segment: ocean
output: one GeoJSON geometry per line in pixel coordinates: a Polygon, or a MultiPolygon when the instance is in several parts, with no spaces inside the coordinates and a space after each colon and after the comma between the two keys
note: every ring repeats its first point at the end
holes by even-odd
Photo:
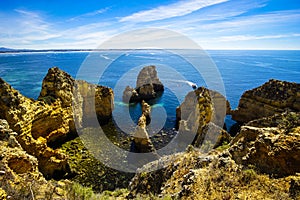
{"type": "MultiPolygon", "coordinates": [[[[41,89],[42,81],[50,67],[56,66],[77,78],[84,79],[93,83],[98,83],[113,88],[115,93],[115,109],[113,115],[116,121],[122,122],[120,126],[129,124],[124,120],[130,116],[129,125],[134,126],[141,113],[140,104],[130,105],[122,103],[122,92],[127,85],[134,87],[139,70],[143,67],[149,65],[157,66],[158,76],[166,87],[162,96],[151,102],[152,106],[152,111],[158,119],[152,122],[157,123],[152,131],[154,132],[161,128],[170,129],[174,127],[176,118],[175,109],[183,101],[184,97],[188,92],[193,90],[190,84],[195,84],[208,87],[206,77],[213,83],[221,84],[225,91],[219,91],[224,94],[229,101],[233,109],[237,107],[240,98],[244,91],[257,87],[271,79],[276,79],[295,82],[300,82],[300,51],[242,50],[211,50],[206,52],[215,66],[218,73],[199,73],[192,64],[188,62],[186,58],[193,58],[197,63],[197,59],[201,60],[202,55],[198,55],[198,52],[191,52],[182,56],[173,53],[168,51],[158,50],[139,50],[135,51],[119,52],[115,50],[105,50],[107,51],[89,52],[61,52],[23,53],[6,53],[0,54],[0,77],[6,81],[25,96],[36,99],[39,95],[41,89]],[[99,65],[104,63],[109,63],[108,67],[100,74],[94,70],[99,65]],[[80,68],[82,73],[77,74],[80,68]]],[[[227,126],[231,126],[234,122],[229,117],[225,117],[227,126]]],[[[211,65],[206,66],[202,65],[204,72],[210,71],[211,65]]]]}

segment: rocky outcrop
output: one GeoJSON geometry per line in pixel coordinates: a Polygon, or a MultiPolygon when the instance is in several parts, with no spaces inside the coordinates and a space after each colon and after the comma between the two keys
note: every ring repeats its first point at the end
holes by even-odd
{"type": "Polygon", "coordinates": [[[137,102],[137,101],[153,99],[159,96],[160,93],[164,91],[164,87],[157,75],[156,67],[154,66],[147,66],[142,69],[137,77],[136,88],[133,88],[129,86],[126,87],[123,93],[123,101],[126,102],[137,102]]]}
{"type": "Polygon", "coordinates": [[[57,199],[64,199],[56,193],[55,186],[48,182],[39,171],[38,167],[39,163],[38,159],[34,156],[30,155],[25,151],[23,149],[16,139],[17,133],[10,129],[7,121],[0,119],[0,157],[1,155],[0,164],[0,199],[21,199],[26,198],[35,199],[44,199],[50,196],[57,199]]]}
{"type": "Polygon", "coordinates": [[[163,157],[158,160],[148,164],[139,169],[129,185],[129,190],[128,199],[144,199],[150,196],[154,196],[163,199],[241,199],[245,198],[262,199],[287,199],[294,198],[299,192],[299,175],[282,178],[272,178],[268,175],[258,173],[254,170],[238,164],[233,160],[227,149],[221,152],[213,151],[208,154],[204,154],[194,148],[190,148],[187,152],[177,154],[170,156],[163,157]],[[150,171],[155,166],[161,166],[162,168],[155,171],[150,171]]]}
{"type": "Polygon", "coordinates": [[[138,121],[138,124],[135,131],[133,135],[132,144],[132,151],[138,153],[144,153],[155,152],[155,149],[151,141],[146,129],[147,124],[150,123],[150,117],[151,107],[144,101],[142,101],[142,114],[138,121]]]}
{"type": "Polygon", "coordinates": [[[289,113],[279,114],[273,116],[252,121],[241,127],[240,133],[233,139],[230,150],[233,158],[237,163],[242,164],[246,166],[250,164],[256,166],[261,172],[279,176],[291,175],[300,172],[300,113],[289,113]]]}
{"type": "Polygon", "coordinates": [[[194,151],[191,153],[180,153],[170,156],[165,156],[156,161],[143,166],[142,168],[138,169],[136,175],[132,180],[129,186],[130,192],[129,197],[133,198],[137,196],[137,194],[159,194],[163,192],[164,188],[168,186],[166,182],[170,180],[172,176],[173,177],[178,179],[178,181],[182,181],[184,175],[188,173],[192,169],[196,168],[200,168],[207,165],[212,162],[215,157],[211,156],[204,157],[199,151],[194,151]],[[154,171],[150,170],[154,166],[161,166],[161,169],[154,171]],[[147,173],[142,171],[151,171],[147,173]],[[195,159],[190,159],[193,157],[195,159]]]}
{"type": "Polygon", "coordinates": [[[25,97],[0,78],[0,118],[6,119],[13,130],[18,133],[17,139],[25,151],[34,156],[38,159],[40,171],[48,178],[60,176],[70,171],[67,162],[67,157],[58,150],[54,150],[47,145],[56,145],[77,133],[76,131],[73,114],[80,118],[78,127],[81,127],[88,120],[91,115],[97,116],[100,122],[110,117],[113,107],[113,91],[109,88],[90,84],[84,81],[75,81],[71,76],[55,67],[50,69],[43,82],[42,90],[38,101],[25,97]],[[91,106],[92,101],[95,106],[91,106]]]}
{"type": "Polygon", "coordinates": [[[96,114],[100,122],[104,122],[111,118],[113,107],[114,95],[112,89],[107,87],[91,84],[85,81],[81,80],[74,80],[70,75],[56,67],[54,67],[49,69],[47,74],[43,81],[42,88],[40,94],[39,99],[48,102],[60,101],[63,108],[71,109],[74,113],[76,115],[83,119],[79,120],[83,122],[87,121],[96,114]]]}
{"type": "Polygon", "coordinates": [[[68,172],[68,167],[66,155],[61,154],[58,150],[54,150],[48,147],[47,143],[52,141],[59,137],[65,136],[70,131],[70,127],[72,120],[72,116],[70,112],[63,110],[59,104],[48,105],[43,102],[33,100],[25,97],[0,78],[0,111],[1,109],[0,117],[7,120],[12,130],[18,133],[16,137],[18,141],[24,150],[38,159],[40,171],[48,178],[58,175],[59,176],[68,172]]]}
{"type": "Polygon", "coordinates": [[[276,80],[272,79],[268,81],[268,82],[257,88],[244,92],[240,100],[237,110],[232,111],[232,118],[239,122],[248,122],[252,120],[257,119],[264,117],[270,116],[284,112],[286,110],[296,111],[300,111],[300,84],[276,80]]]}
{"type": "Polygon", "coordinates": [[[222,95],[217,92],[209,90],[203,87],[199,87],[199,88],[193,91],[188,93],[183,103],[178,107],[176,111],[177,125],[179,132],[185,134],[190,135],[194,135],[194,139],[192,144],[196,146],[201,146],[204,141],[210,141],[213,145],[217,143],[221,140],[220,134],[224,136],[223,138],[230,138],[229,134],[221,128],[217,128],[215,127],[223,126],[226,113],[230,111],[230,107],[226,100],[222,95]]]}

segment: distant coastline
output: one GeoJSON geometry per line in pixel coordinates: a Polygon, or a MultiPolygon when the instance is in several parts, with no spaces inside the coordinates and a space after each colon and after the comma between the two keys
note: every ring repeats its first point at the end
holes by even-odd
{"type": "MultiPolygon", "coordinates": [[[[134,50],[132,49],[125,49],[127,48],[121,49],[123,48],[117,49],[17,49],[2,47],[0,47],[0,54],[3,53],[41,53],[46,52],[44,53],[59,52],[88,52],[107,51],[121,51],[119,50],[125,51],[134,50]]],[[[204,49],[202,50],[209,51],[300,51],[299,49],[204,49]]],[[[144,48],[146,49],[140,48],[142,49],[134,49],[137,50],[160,50],[162,49],[148,48],[144,48]]],[[[198,50],[196,49],[184,49],[187,50],[198,50]]],[[[170,50],[174,50],[176,49],[167,49],[170,50]]],[[[179,50],[180,49],[178,49],[175,50],[179,50]]]]}

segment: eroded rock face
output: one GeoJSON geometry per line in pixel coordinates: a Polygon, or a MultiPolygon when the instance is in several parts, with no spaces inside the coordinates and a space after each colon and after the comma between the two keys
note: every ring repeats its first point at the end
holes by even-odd
{"type": "Polygon", "coordinates": [[[63,199],[63,197],[59,198],[59,197],[55,192],[55,186],[46,181],[42,174],[39,171],[39,160],[35,157],[27,153],[21,146],[16,139],[17,133],[10,129],[8,122],[6,120],[0,119],[0,153],[1,157],[0,162],[0,199],[19,199],[30,198],[43,199],[48,198],[47,194],[50,195],[50,194],[57,199],[63,199]],[[34,197],[32,197],[32,193],[34,193],[34,197]]]}
{"type": "Polygon", "coordinates": [[[164,87],[157,75],[156,67],[154,66],[147,66],[142,69],[137,77],[136,88],[132,88],[128,86],[125,89],[123,93],[123,101],[126,102],[135,102],[143,100],[147,100],[156,98],[159,94],[160,93],[164,91],[164,87]]]}
{"type": "Polygon", "coordinates": [[[223,138],[230,138],[229,134],[224,130],[221,128],[215,128],[219,126],[223,126],[225,114],[230,111],[230,107],[226,100],[222,95],[217,92],[209,90],[203,87],[200,87],[194,91],[188,93],[183,103],[178,107],[176,111],[177,125],[179,132],[188,135],[194,135],[194,139],[192,144],[196,146],[201,146],[203,142],[208,140],[214,144],[221,139],[219,134],[223,135],[223,138]],[[227,134],[224,135],[225,131],[227,134]]]}
{"type": "Polygon", "coordinates": [[[146,129],[146,125],[150,122],[150,117],[151,107],[144,101],[142,101],[142,114],[138,121],[138,125],[137,126],[134,134],[133,135],[132,146],[134,146],[134,152],[139,153],[144,153],[155,152],[155,149],[150,139],[150,138],[146,129]]]}
{"type": "Polygon", "coordinates": [[[137,172],[135,176],[132,180],[129,186],[130,193],[127,195],[131,198],[135,198],[139,194],[154,194],[156,195],[170,192],[168,190],[172,190],[173,195],[180,199],[178,195],[184,180],[191,170],[203,168],[209,165],[213,161],[218,159],[218,156],[212,155],[204,155],[198,151],[193,150],[190,152],[180,153],[170,156],[165,156],[161,158],[157,161],[150,163],[137,170],[137,172]],[[158,170],[146,173],[142,171],[151,171],[151,168],[157,165],[162,166],[162,168],[158,170]]]}
{"type": "Polygon", "coordinates": [[[269,117],[249,122],[249,123],[241,127],[240,133],[233,139],[230,151],[234,160],[238,163],[246,166],[250,164],[254,165],[262,172],[279,176],[291,175],[300,172],[300,113],[285,113],[283,114],[279,114],[269,117]]]}
{"type": "Polygon", "coordinates": [[[70,75],[56,67],[54,67],[49,69],[47,74],[43,81],[42,88],[39,99],[44,100],[49,100],[55,101],[59,100],[63,108],[71,109],[71,112],[77,112],[73,114],[80,116],[81,120],[78,121],[85,121],[92,117],[96,114],[100,122],[108,120],[111,117],[114,106],[113,104],[114,96],[112,89],[107,87],[91,84],[85,81],[81,80],[74,80],[70,75]],[[72,109],[72,105],[74,106],[72,109]]]}
{"type": "Polygon", "coordinates": [[[68,111],[62,109],[59,104],[48,105],[43,102],[36,101],[26,98],[0,78],[0,110],[1,108],[0,118],[6,119],[13,131],[19,133],[16,137],[18,141],[24,150],[38,159],[40,171],[47,177],[53,177],[54,173],[63,174],[67,172],[68,170],[67,158],[58,151],[52,149],[47,146],[47,143],[58,137],[64,137],[70,131],[70,127],[72,116],[68,111]]]}
{"type": "Polygon", "coordinates": [[[264,117],[270,116],[281,113],[288,109],[292,111],[300,111],[300,84],[276,80],[272,79],[268,81],[268,82],[257,88],[244,92],[240,100],[237,110],[232,111],[232,118],[239,122],[248,122],[252,120],[257,119],[264,117]]]}

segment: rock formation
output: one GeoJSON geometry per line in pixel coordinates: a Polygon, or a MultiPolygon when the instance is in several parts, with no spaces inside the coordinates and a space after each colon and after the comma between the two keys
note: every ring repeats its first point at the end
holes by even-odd
{"type": "Polygon", "coordinates": [[[42,88],[39,98],[41,100],[49,100],[54,101],[59,100],[63,108],[75,110],[74,114],[79,116],[82,118],[81,121],[87,121],[96,114],[100,122],[104,121],[104,122],[111,118],[113,107],[114,109],[113,103],[114,97],[112,89],[107,87],[91,84],[85,81],[81,80],[74,80],[70,75],[56,67],[49,69],[47,74],[43,81],[42,88]],[[73,109],[71,108],[73,103],[73,109]]]}
{"type": "Polygon", "coordinates": [[[123,93],[123,101],[126,102],[135,102],[143,100],[147,100],[156,98],[159,94],[160,93],[164,91],[164,87],[157,75],[156,67],[154,66],[147,66],[142,69],[139,74],[137,78],[136,84],[136,88],[135,89],[129,86],[126,87],[123,93]]]}
{"type": "Polygon", "coordinates": [[[39,101],[35,101],[22,95],[7,83],[0,78],[0,118],[6,119],[13,130],[18,133],[17,140],[25,151],[38,159],[40,171],[48,178],[61,176],[69,171],[69,167],[67,163],[67,157],[58,150],[54,150],[48,147],[49,144],[53,145],[58,144],[76,133],[73,114],[83,118],[78,122],[83,123],[93,114],[101,120],[110,118],[113,107],[113,93],[111,89],[106,87],[93,85],[83,81],[75,81],[71,76],[55,67],[50,69],[43,82],[42,90],[39,97],[39,101]],[[91,110],[90,101],[95,104],[95,111],[91,110]],[[74,104],[74,108],[79,108],[73,113],[72,101],[74,104]],[[78,92],[73,94],[73,87],[76,87],[75,92],[78,92]]]}
{"type": "Polygon", "coordinates": [[[189,137],[194,137],[192,144],[196,146],[201,146],[203,142],[208,140],[214,144],[218,143],[221,139],[220,135],[223,135],[222,140],[225,138],[230,138],[229,134],[221,128],[215,128],[218,126],[223,126],[226,113],[230,111],[230,107],[226,100],[222,95],[217,92],[209,90],[203,87],[199,87],[199,88],[193,91],[188,93],[183,103],[178,107],[176,111],[177,125],[179,132],[183,134],[190,135],[189,137]]]}
{"type": "Polygon", "coordinates": [[[300,84],[276,80],[272,79],[268,81],[268,82],[257,88],[244,92],[240,100],[237,110],[232,111],[232,118],[239,122],[246,122],[264,117],[270,116],[281,113],[288,109],[292,111],[300,111],[300,84]]]}
{"type": "Polygon", "coordinates": [[[63,110],[59,104],[48,105],[43,102],[26,98],[0,78],[0,111],[1,109],[0,118],[7,120],[12,130],[18,133],[16,137],[24,150],[38,159],[40,171],[48,178],[58,175],[58,176],[68,172],[67,158],[57,150],[53,150],[47,146],[47,143],[52,141],[59,137],[64,137],[70,130],[72,119],[72,114],[65,110],[63,110]]]}
{"type": "Polygon", "coordinates": [[[230,150],[233,158],[237,163],[245,165],[253,164],[262,172],[279,176],[291,175],[300,172],[300,113],[289,113],[277,114],[273,116],[252,121],[241,127],[240,133],[233,139],[230,150]]]}
{"type": "MultiPolygon", "coordinates": [[[[0,162],[0,199],[22,199],[26,197],[33,199],[43,199],[47,198],[51,196],[56,199],[64,199],[57,192],[56,187],[49,182],[45,180],[43,176],[39,171],[39,162],[37,158],[29,154],[25,151],[23,149],[16,139],[18,134],[9,128],[8,121],[0,119],[0,153],[1,157],[0,162]]],[[[50,158],[55,159],[55,156],[50,158]]]]}
{"type": "Polygon", "coordinates": [[[142,114],[138,121],[138,124],[135,131],[133,135],[132,145],[134,148],[134,152],[139,153],[144,153],[155,152],[155,149],[150,139],[146,129],[146,126],[149,122],[150,124],[150,117],[151,107],[144,101],[142,101],[142,114]]]}

